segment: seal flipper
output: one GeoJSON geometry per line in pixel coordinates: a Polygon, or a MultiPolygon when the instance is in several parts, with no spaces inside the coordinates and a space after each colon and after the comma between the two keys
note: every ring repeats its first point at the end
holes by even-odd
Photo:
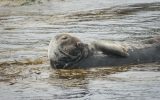
{"type": "Polygon", "coordinates": [[[148,39],[142,40],[141,42],[145,44],[160,44],[160,36],[156,37],[155,37],[148,39]]]}
{"type": "Polygon", "coordinates": [[[124,46],[118,43],[112,41],[108,41],[100,40],[99,41],[95,41],[91,44],[95,47],[96,50],[100,51],[105,54],[108,55],[113,55],[122,57],[126,57],[130,54],[128,54],[128,49],[124,46]]]}
{"type": "Polygon", "coordinates": [[[140,41],[145,44],[150,44],[151,46],[155,46],[159,51],[160,47],[160,36],[156,37],[154,37],[150,39],[147,39],[140,41]]]}

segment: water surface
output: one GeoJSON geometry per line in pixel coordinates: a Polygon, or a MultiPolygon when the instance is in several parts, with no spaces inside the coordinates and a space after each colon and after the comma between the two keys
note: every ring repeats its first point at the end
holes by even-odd
{"type": "Polygon", "coordinates": [[[148,100],[160,100],[160,75],[159,70],[160,68],[159,63],[127,66],[120,66],[116,68],[109,67],[105,68],[98,68],[86,70],[59,70],[57,71],[50,69],[47,57],[47,49],[50,39],[54,36],[60,33],[70,33],[80,38],[85,42],[90,42],[96,39],[106,39],[124,42],[130,45],[130,44],[139,46],[139,45],[143,46],[142,41],[154,37],[160,36],[160,4],[159,0],[128,0],[130,1],[122,0],[56,0],[51,0],[44,2],[19,2],[11,3],[1,0],[0,3],[0,85],[1,83],[0,92],[0,98],[3,100],[13,99],[11,100],[31,100],[40,99],[44,100],[63,99],[73,99],[77,98],[81,100],[92,100],[100,99],[104,100],[108,99],[119,100],[123,99],[126,100],[139,100],[143,99],[148,100]]]}

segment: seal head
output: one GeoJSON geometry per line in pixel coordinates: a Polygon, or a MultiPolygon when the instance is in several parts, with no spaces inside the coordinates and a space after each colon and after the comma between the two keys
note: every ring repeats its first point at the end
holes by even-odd
{"type": "Polygon", "coordinates": [[[50,58],[50,63],[52,67],[57,69],[61,68],[65,69],[63,68],[69,68],[69,66],[73,66],[73,65],[89,55],[89,52],[88,45],[83,43],[77,38],[68,34],[58,34],[60,35],[56,35],[51,41],[49,45],[48,54],[49,60],[50,58]]]}

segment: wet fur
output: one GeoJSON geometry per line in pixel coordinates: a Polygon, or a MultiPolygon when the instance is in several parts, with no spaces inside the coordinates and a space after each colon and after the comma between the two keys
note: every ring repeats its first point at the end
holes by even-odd
{"type": "Polygon", "coordinates": [[[158,39],[146,40],[149,41],[154,41],[151,47],[146,47],[139,49],[135,48],[131,48],[129,49],[120,44],[113,43],[102,41],[97,41],[90,44],[89,45],[82,42],[77,38],[68,34],[61,34],[56,36],[51,40],[48,51],[48,55],[50,60],[50,63],[53,68],[58,68],[56,69],[63,68],[87,68],[96,67],[103,66],[101,67],[108,66],[116,66],[132,64],[136,64],[153,62],[160,61],[160,40],[158,39]],[[97,51],[103,52],[101,53],[97,53],[97,51]],[[108,56],[111,55],[113,56],[108,56]],[[67,40],[66,38],[67,36],[67,40]]]}

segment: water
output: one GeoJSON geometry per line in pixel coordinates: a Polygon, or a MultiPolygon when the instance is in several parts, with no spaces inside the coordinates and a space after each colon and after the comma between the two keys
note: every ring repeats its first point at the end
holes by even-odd
{"type": "Polygon", "coordinates": [[[51,0],[44,2],[29,3],[23,2],[8,3],[7,0],[1,0],[0,3],[0,85],[1,83],[0,92],[0,98],[3,100],[13,99],[20,100],[31,100],[40,99],[44,100],[59,99],[76,99],[89,100],[104,99],[117,100],[121,99],[128,100],[139,100],[143,99],[148,100],[152,99],[155,100],[160,100],[160,75],[159,71],[160,67],[158,63],[128,66],[122,66],[115,68],[110,67],[108,68],[104,68],[85,70],[60,70],[56,71],[51,69],[50,68],[47,58],[47,49],[50,39],[54,36],[60,33],[70,33],[80,38],[85,42],[89,42],[98,39],[110,39],[134,45],[138,44],[143,45],[140,41],[146,39],[158,36],[160,36],[160,4],[159,0],[128,0],[130,1],[122,0],[57,0],[51,0]]]}

